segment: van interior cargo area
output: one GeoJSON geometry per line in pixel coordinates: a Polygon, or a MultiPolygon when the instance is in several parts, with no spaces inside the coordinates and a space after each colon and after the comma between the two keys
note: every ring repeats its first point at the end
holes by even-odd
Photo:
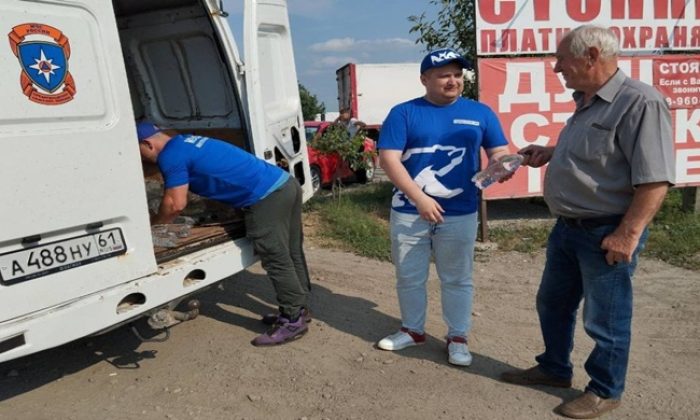
{"type": "MultiPolygon", "coordinates": [[[[240,109],[240,101],[233,75],[206,9],[201,0],[113,0],[122,45],[135,119],[149,119],[163,128],[179,133],[188,133],[221,139],[250,151],[248,139],[240,109]]],[[[154,246],[157,262],[161,263],[210,246],[244,237],[245,230],[241,211],[189,193],[187,209],[181,214],[194,222],[187,235],[166,246],[154,246]]],[[[157,211],[163,191],[163,181],[156,167],[144,163],[145,188],[150,212],[157,211]]]]}

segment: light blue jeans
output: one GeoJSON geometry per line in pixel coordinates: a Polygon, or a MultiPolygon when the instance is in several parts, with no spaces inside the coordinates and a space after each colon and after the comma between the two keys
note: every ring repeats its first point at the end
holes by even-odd
{"type": "Polygon", "coordinates": [[[477,229],[477,213],[465,215],[444,217],[445,221],[440,224],[431,223],[421,219],[419,215],[398,212],[391,210],[390,222],[392,249],[392,257],[396,270],[397,281],[396,285],[403,327],[418,333],[424,333],[427,305],[427,284],[431,256],[433,256],[441,286],[441,298],[443,319],[447,325],[449,337],[461,336],[466,338],[471,328],[471,320],[473,289],[472,273],[474,247],[477,229]]]}

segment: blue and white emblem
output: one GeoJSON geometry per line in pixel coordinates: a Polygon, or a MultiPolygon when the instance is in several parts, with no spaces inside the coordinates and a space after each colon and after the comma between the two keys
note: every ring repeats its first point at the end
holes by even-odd
{"type": "Polygon", "coordinates": [[[30,42],[18,45],[19,58],[23,68],[34,84],[51,93],[63,85],[67,71],[67,61],[64,53],[64,49],[57,45],[44,42],[30,42]]]}
{"type": "Polygon", "coordinates": [[[21,92],[31,101],[43,105],[59,105],[64,104],[72,100],[77,93],[75,81],[67,68],[71,53],[69,38],[60,30],[52,26],[40,23],[25,23],[13,27],[8,36],[11,50],[18,59],[21,68],[20,81],[21,92]]]}

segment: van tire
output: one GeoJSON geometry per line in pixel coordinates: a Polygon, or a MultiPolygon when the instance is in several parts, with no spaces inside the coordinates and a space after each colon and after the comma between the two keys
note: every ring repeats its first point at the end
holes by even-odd
{"type": "Polygon", "coordinates": [[[317,166],[311,166],[310,169],[310,174],[312,190],[312,194],[315,195],[321,188],[321,172],[319,167],[317,166]]]}

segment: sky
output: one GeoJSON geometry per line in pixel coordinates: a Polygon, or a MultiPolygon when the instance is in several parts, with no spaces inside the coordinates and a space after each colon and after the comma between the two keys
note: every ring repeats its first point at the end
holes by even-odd
{"type": "MultiPolygon", "coordinates": [[[[425,53],[424,46],[414,43],[418,35],[409,33],[412,23],[408,20],[408,16],[426,13],[430,18],[436,16],[438,9],[427,0],[288,0],[289,15],[298,80],[326,106],[326,111],[338,111],[337,88],[335,70],[350,62],[359,64],[382,63],[420,62],[425,53]]],[[[229,19],[232,26],[241,18],[241,1],[226,0],[225,7],[231,15],[229,19]]],[[[242,40],[239,29],[234,27],[234,35],[239,37],[237,43],[242,51],[242,40]]]]}

